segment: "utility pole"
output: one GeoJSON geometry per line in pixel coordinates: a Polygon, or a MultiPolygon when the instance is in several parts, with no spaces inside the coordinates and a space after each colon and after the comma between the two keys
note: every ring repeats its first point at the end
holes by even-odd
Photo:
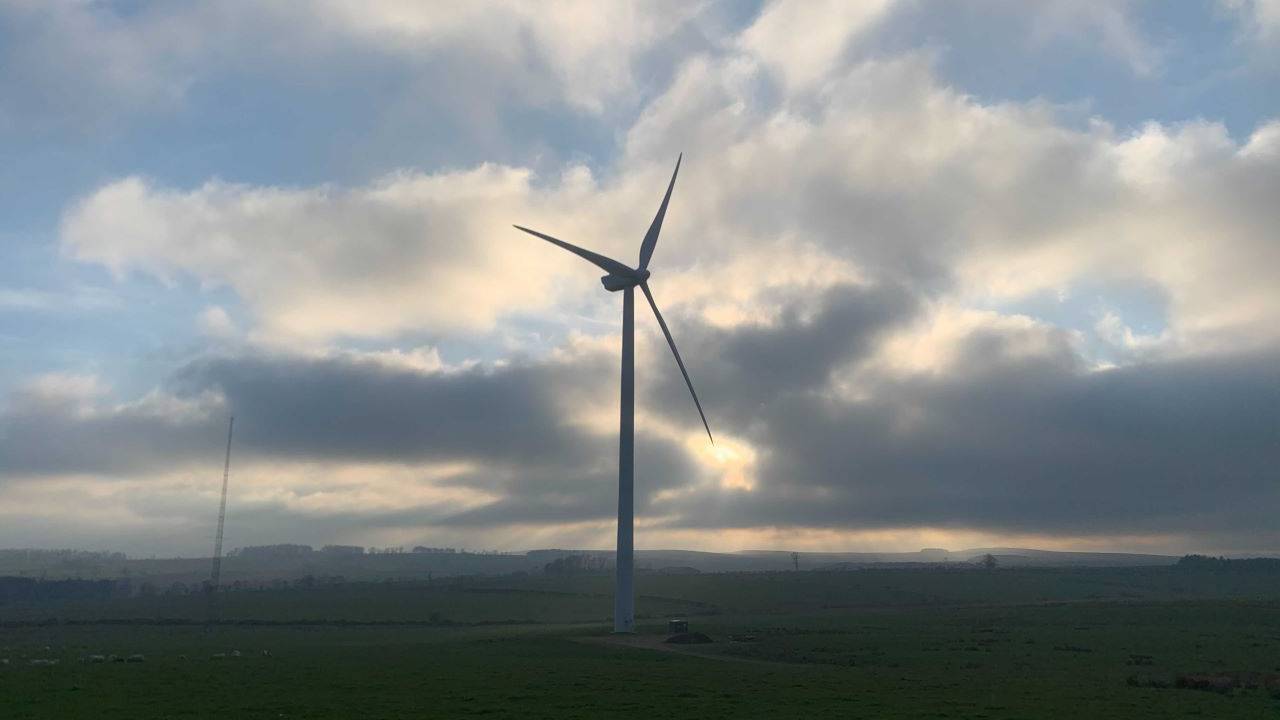
{"type": "Polygon", "coordinates": [[[794,567],[797,572],[798,570],[798,566],[799,556],[798,552],[792,552],[791,555],[793,562],[794,567]]]}
{"type": "Polygon", "coordinates": [[[234,423],[234,416],[230,416],[229,422],[219,511],[209,591],[210,595],[210,618],[213,619],[215,602],[214,597],[219,589],[225,515],[231,453],[231,446],[234,423]]]}

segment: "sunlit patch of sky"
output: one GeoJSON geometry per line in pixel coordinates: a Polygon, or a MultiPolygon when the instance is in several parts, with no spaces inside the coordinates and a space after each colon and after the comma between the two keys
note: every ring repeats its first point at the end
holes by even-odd
{"type": "Polygon", "coordinates": [[[1129,359],[1111,339],[1099,333],[1098,323],[1109,314],[1114,315],[1136,334],[1146,336],[1159,336],[1167,330],[1168,299],[1158,286],[1138,280],[1105,282],[1096,280],[1081,280],[1060,291],[1045,290],[1013,302],[989,303],[984,308],[1004,313],[1024,315],[1054,326],[1078,332],[1083,342],[1077,349],[1094,365],[1110,365],[1124,362],[1129,359]]]}

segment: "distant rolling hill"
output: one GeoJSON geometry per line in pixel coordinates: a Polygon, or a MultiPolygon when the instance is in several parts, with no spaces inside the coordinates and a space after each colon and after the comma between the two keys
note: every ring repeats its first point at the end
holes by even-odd
{"type": "Polygon", "coordinates": [[[935,564],[976,562],[987,554],[992,554],[1000,565],[1026,567],[1105,567],[1174,565],[1179,556],[1129,553],[1070,552],[1017,548],[975,548],[956,551],[940,549],[927,549],[916,552],[890,553],[794,553],[783,551],[747,551],[736,553],[709,553],[673,550],[665,551],[643,551],[637,554],[637,564],[656,568],[667,566],[690,566],[705,572],[780,570],[800,569],[805,570],[830,570],[889,564],[935,564]]]}
{"type": "MultiPolygon", "coordinates": [[[[593,572],[607,572],[612,563],[613,551],[570,549],[549,549],[515,553],[427,552],[337,554],[313,551],[305,546],[279,546],[292,549],[277,556],[266,553],[233,555],[224,560],[222,574],[224,583],[301,579],[306,577],[357,580],[405,580],[471,575],[495,576],[516,573],[540,574],[561,559],[581,556],[593,558],[588,564],[560,562],[560,566],[587,567],[593,572]]],[[[934,549],[900,553],[821,553],[760,550],[726,553],[679,550],[641,550],[635,556],[639,571],[673,574],[807,570],[833,571],[866,567],[974,563],[990,553],[1002,567],[1105,567],[1174,565],[1176,556],[1124,553],[1064,552],[1017,548],[976,548],[957,551],[934,549]]],[[[0,550],[0,576],[97,579],[126,577],[136,582],[149,582],[161,591],[174,583],[198,584],[208,577],[210,562],[207,558],[135,559],[118,554],[60,551],[0,550]]]]}

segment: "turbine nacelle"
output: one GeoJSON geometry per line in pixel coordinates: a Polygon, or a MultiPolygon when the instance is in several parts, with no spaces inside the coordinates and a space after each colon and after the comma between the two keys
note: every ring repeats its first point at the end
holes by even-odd
{"type": "Polygon", "coordinates": [[[646,269],[632,270],[632,274],[626,275],[616,273],[612,273],[601,278],[601,282],[605,289],[611,292],[615,292],[635,287],[645,282],[649,278],[651,273],[646,269]]]}

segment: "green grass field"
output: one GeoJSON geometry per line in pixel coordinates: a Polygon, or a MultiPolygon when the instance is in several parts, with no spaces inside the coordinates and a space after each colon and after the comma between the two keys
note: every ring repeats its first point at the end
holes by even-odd
{"type": "Polygon", "coordinates": [[[681,615],[716,642],[661,651],[608,643],[609,577],[501,578],[432,585],[379,584],[227,594],[221,605],[223,625],[204,627],[200,597],[144,598],[91,606],[0,607],[0,658],[0,718],[242,718],[587,717],[1131,718],[1280,718],[1280,700],[1264,687],[1219,693],[1157,686],[1183,673],[1280,672],[1280,579],[1267,574],[1192,574],[1164,568],[1136,570],[1001,570],[993,573],[898,570],[639,577],[641,630],[658,638],[669,615],[681,615]],[[145,654],[142,663],[86,663],[83,656],[145,654]],[[55,666],[31,666],[32,658],[60,660],[55,666]],[[134,624],[94,624],[103,617],[134,624]]]}

